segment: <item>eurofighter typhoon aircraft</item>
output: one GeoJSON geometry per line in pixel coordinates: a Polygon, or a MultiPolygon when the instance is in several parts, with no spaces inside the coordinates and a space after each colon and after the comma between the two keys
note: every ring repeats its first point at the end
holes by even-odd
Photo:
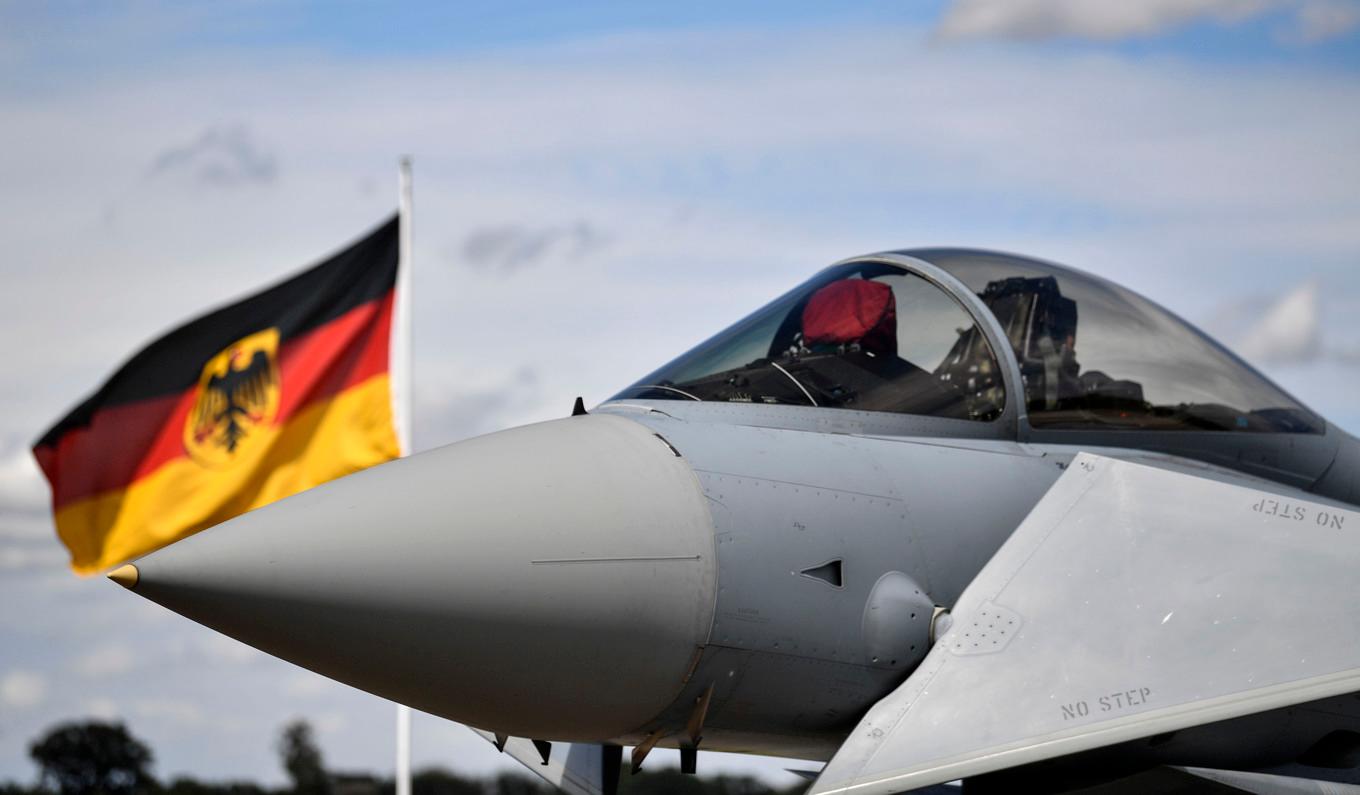
{"type": "Polygon", "coordinates": [[[634,770],[653,747],[680,748],[683,770],[694,772],[697,748],[824,761],[810,794],[884,795],[961,780],[966,791],[1059,791],[1122,780],[1135,791],[1341,792],[1360,779],[1360,445],[1183,320],[1116,284],[1055,264],[987,251],[926,249],[862,256],[834,265],[589,411],[456,443],[352,475],[239,517],[144,558],[114,575],[139,595],[269,653],[374,694],[471,726],[573,795],[613,793],[627,745],[634,770]]]}

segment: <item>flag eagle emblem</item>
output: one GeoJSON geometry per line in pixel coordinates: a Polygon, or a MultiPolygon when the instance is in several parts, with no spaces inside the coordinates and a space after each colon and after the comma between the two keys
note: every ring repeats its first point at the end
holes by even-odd
{"type": "Polygon", "coordinates": [[[280,380],[277,366],[278,328],[270,328],[238,340],[210,359],[204,366],[199,379],[193,408],[187,416],[184,431],[185,448],[192,458],[204,466],[221,467],[240,459],[256,436],[252,431],[273,421],[278,409],[280,380]]]}

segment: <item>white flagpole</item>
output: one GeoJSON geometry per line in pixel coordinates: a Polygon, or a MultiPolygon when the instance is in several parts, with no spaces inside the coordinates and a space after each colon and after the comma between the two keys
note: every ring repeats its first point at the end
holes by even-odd
{"type": "Polygon", "coordinates": [[[412,208],[413,202],[411,157],[402,157],[399,166],[399,253],[394,324],[394,343],[391,349],[392,383],[398,440],[401,456],[408,456],[412,451],[413,397],[412,390],[413,366],[411,286],[412,268],[412,208]]]}
{"type": "Polygon", "coordinates": [[[411,710],[407,705],[397,704],[397,756],[395,776],[395,795],[411,795],[411,758],[410,751],[411,729],[411,710]]]}
{"type": "MultiPolygon", "coordinates": [[[[395,344],[392,350],[393,379],[394,405],[397,415],[396,427],[401,455],[406,456],[412,453],[413,402],[412,385],[413,364],[411,286],[412,256],[412,212],[413,202],[411,157],[403,156],[399,165],[399,253],[394,324],[395,344]]],[[[396,713],[396,740],[395,795],[411,795],[411,708],[398,703],[396,713]]]]}

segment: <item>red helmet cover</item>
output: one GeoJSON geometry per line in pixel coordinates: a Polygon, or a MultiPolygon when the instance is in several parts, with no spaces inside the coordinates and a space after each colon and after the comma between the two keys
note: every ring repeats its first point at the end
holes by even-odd
{"type": "Polygon", "coordinates": [[[802,314],[804,345],[859,343],[863,349],[879,353],[895,354],[897,349],[895,301],[891,287],[883,283],[861,279],[844,279],[827,284],[811,296],[802,314]]]}

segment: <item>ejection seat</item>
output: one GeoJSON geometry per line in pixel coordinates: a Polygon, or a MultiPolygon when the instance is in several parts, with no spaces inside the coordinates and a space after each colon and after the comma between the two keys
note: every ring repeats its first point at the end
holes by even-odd
{"type": "Polygon", "coordinates": [[[792,376],[808,386],[813,395],[821,394],[833,399],[834,405],[857,410],[929,413],[956,400],[956,396],[943,388],[934,373],[898,356],[898,327],[895,297],[891,285],[870,279],[851,278],[833,281],[811,294],[802,312],[802,335],[800,355],[786,366],[792,376]]]}
{"type": "Polygon", "coordinates": [[[810,350],[818,346],[837,346],[841,352],[865,351],[871,359],[880,356],[895,357],[897,350],[897,327],[895,301],[891,287],[881,282],[862,279],[842,279],[825,285],[810,297],[802,313],[802,345],[810,350]]]}

